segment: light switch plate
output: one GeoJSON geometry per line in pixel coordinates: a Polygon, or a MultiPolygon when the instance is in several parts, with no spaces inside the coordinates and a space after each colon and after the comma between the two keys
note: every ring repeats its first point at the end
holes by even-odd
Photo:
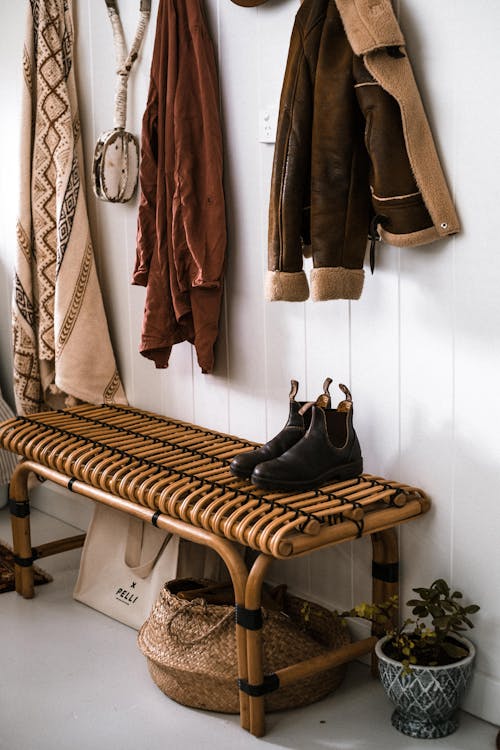
{"type": "Polygon", "coordinates": [[[278,111],[274,108],[266,108],[259,111],[259,142],[264,143],[275,143],[278,117],[278,111]]]}

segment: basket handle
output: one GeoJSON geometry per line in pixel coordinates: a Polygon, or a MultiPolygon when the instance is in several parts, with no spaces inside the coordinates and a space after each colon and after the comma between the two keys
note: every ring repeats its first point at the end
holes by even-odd
{"type": "Polygon", "coordinates": [[[189,609],[196,605],[200,605],[204,601],[201,599],[193,599],[192,601],[186,602],[182,602],[181,606],[167,619],[166,624],[167,632],[181,644],[187,646],[195,645],[201,642],[222,627],[224,623],[230,619],[234,619],[234,608],[223,616],[220,620],[210,627],[202,634],[193,639],[189,640],[180,637],[179,633],[172,630],[172,624],[180,615],[185,613],[187,609],[189,609]]]}

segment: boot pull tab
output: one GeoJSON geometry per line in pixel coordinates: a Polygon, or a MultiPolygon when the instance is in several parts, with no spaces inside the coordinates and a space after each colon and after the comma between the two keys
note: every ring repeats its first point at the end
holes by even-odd
{"type": "Polygon", "coordinates": [[[339,389],[343,392],[346,397],[346,400],[352,402],[352,397],[351,393],[348,388],[344,384],[340,383],[339,385],[339,389]]]}
{"type": "Polygon", "coordinates": [[[327,401],[326,408],[330,408],[331,404],[331,398],[329,390],[331,383],[333,382],[331,378],[327,377],[324,382],[323,387],[323,396],[325,396],[327,401]]]}
{"type": "Polygon", "coordinates": [[[326,378],[323,385],[323,393],[319,395],[315,402],[314,401],[315,405],[319,406],[324,409],[328,409],[331,408],[331,399],[329,391],[329,387],[332,382],[332,378],[326,378]]]}
{"type": "Polygon", "coordinates": [[[290,401],[294,401],[298,391],[299,385],[298,381],[292,379],[291,382],[291,387],[290,391],[289,398],[290,401]]]}
{"type": "Polygon", "coordinates": [[[299,414],[303,416],[311,407],[317,404],[317,401],[309,401],[311,402],[306,402],[299,410],[299,414]]]}
{"type": "Polygon", "coordinates": [[[349,411],[352,407],[352,396],[348,388],[343,384],[339,382],[339,389],[343,392],[345,396],[345,400],[344,400],[338,404],[337,409],[339,411],[349,411]]]}
{"type": "Polygon", "coordinates": [[[311,401],[304,404],[299,411],[299,414],[304,415],[310,408],[314,406],[319,407],[322,409],[329,409],[331,404],[329,395],[321,394],[315,401],[311,401]]]}

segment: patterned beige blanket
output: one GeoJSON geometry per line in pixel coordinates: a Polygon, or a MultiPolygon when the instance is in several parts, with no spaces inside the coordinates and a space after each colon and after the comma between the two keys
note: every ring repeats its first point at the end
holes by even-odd
{"type": "MultiPolygon", "coordinates": [[[[17,457],[13,454],[4,450],[0,450],[0,486],[8,484],[13,471],[17,462],[17,457]]],[[[10,408],[3,398],[1,391],[0,392],[0,421],[4,421],[14,416],[10,408]]],[[[5,494],[0,494],[0,507],[2,507],[6,498],[5,494]]]]}
{"type": "Polygon", "coordinates": [[[18,242],[13,313],[14,347],[14,385],[17,408],[20,414],[30,414],[50,406],[57,408],[83,400],[93,403],[110,402],[126,403],[112,348],[96,270],[86,205],[79,117],[73,62],[72,0],[32,0],[28,5],[26,38],[23,56],[24,88],[23,92],[21,174],[21,208],[17,230],[18,242]]]}

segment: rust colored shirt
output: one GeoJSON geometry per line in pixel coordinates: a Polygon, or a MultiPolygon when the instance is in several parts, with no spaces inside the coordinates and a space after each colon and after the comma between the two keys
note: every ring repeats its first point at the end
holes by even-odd
{"type": "Polygon", "coordinates": [[[223,153],[219,106],[218,80],[213,46],[199,0],[160,0],[148,98],[142,126],[140,177],[141,192],[138,218],[137,255],[132,284],[146,286],[146,298],[140,347],[141,354],[155,362],[156,367],[167,368],[172,345],[185,340],[194,344],[202,372],[212,372],[214,364],[214,347],[218,332],[226,242],[226,229],[223,187],[223,153]]]}

